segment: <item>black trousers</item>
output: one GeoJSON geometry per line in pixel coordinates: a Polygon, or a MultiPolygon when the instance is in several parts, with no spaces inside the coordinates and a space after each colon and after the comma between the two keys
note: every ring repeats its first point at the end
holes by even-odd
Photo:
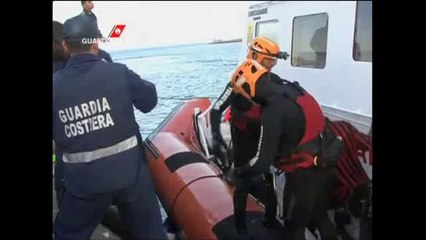
{"type": "MultiPolygon", "coordinates": [[[[256,155],[259,136],[243,131],[231,126],[231,132],[233,147],[233,152],[234,166],[237,168],[246,164],[256,155]]],[[[236,188],[233,198],[234,206],[234,217],[237,230],[243,230],[246,228],[245,217],[246,204],[248,195],[253,189],[256,179],[247,179],[237,178],[235,182],[236,188]]],[[[277,204],[276,197],[274,192],[273,175],[269,173],[264,173],[263,177],[266,184],[265,192],[263,193],[265,201],[265,219],[267,222],[271,222],[275,219],[277,204]]]]}
{"type": "Polygon", "coordinates": [[[308,227],[319,230],[322,240],[337,240],[337,231],[334,225],[328,217],[327,214],[332,194],[333,178],[334,176],[330,170],[313,167],[306,169],[300,169],[292,173],[286,174],[286,185],[284,191],[284,197],[283,201],[285,222],[286,240],[305,240],[305,228],[308,227]]]}

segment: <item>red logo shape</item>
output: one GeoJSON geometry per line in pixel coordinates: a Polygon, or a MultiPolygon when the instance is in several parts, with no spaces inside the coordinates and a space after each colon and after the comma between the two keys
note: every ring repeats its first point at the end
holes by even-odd
{"type": "Polygon", "coordinates": [[[124,28],[127,26],[123,24],[121,25],[114,25],[113,29],[112,30],[109,35],[109,38],[119,38],[124,30],[124,28]]]}

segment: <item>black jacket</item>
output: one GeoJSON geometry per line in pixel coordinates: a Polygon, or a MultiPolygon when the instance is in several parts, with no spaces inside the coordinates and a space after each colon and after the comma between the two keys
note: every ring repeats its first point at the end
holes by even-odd
{"type": "Polygon", "coordinates": [[[88,16],[96,22],[97,25],[97,18],[95,14],[91,11],[87,11],[83,9],[82,13],[79,15],[86,15],[88,16]]]}

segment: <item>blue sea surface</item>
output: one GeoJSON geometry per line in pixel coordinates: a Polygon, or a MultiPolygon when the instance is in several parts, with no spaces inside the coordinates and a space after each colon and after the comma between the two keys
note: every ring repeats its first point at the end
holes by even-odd
{"type": "Polygon", "coordinates": [[[175,106],[185,99],[201,97],[206,97],[217,98],[223,91],[237,65],[242,43],[226,43],[224,44],[199,44],[175,46],[135,50],[129,50],[110,53],[114,61],[125,64],[130,69],[140,75],[142,79],[148,80],[156,85],[157,93],[159,98],[157,106],[150,113],[144,114],[135,109],[135,115],[144,139],[156,128],[175,106]]]}

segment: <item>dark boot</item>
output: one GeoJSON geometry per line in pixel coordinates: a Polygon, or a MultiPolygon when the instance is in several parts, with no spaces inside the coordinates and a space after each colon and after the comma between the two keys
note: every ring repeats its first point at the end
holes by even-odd
{"type": "Polygon", "coordinates": [[[246,200],[247,202],[248,193],[243,192],[239,192],[236,190],[234,194],[233,200],[234,206],[234,213],[235,229],[239,232],[243,233],[247,231],[246,226],[246,200]]]}
{"type": "Polygon", "coordinates": [[[246,217],[246,212],[244,211],[234,211],[235,227],[237,233],[240,234],[246,234],[247,232],[246,223],[245,219],[246,217]]]}
{"type": "Polygon", "coordinates": [[[318,225],[318,229],[320,233],[321,237],[322,240],[339,240],[337,230],[335,226],[327,216],[324,216],[318,225]]]}
{"type": "Polygon", "coordinates": [[[276,220],[277,206],[277,201],[276,196],[274,190],[273,179],[273,175],[271,174],[265,174],[266,187],[265,192],[265,221],[264,219],[263,224],[266,228],[270,228],[274,227],[277,222],[276,220]]]}

